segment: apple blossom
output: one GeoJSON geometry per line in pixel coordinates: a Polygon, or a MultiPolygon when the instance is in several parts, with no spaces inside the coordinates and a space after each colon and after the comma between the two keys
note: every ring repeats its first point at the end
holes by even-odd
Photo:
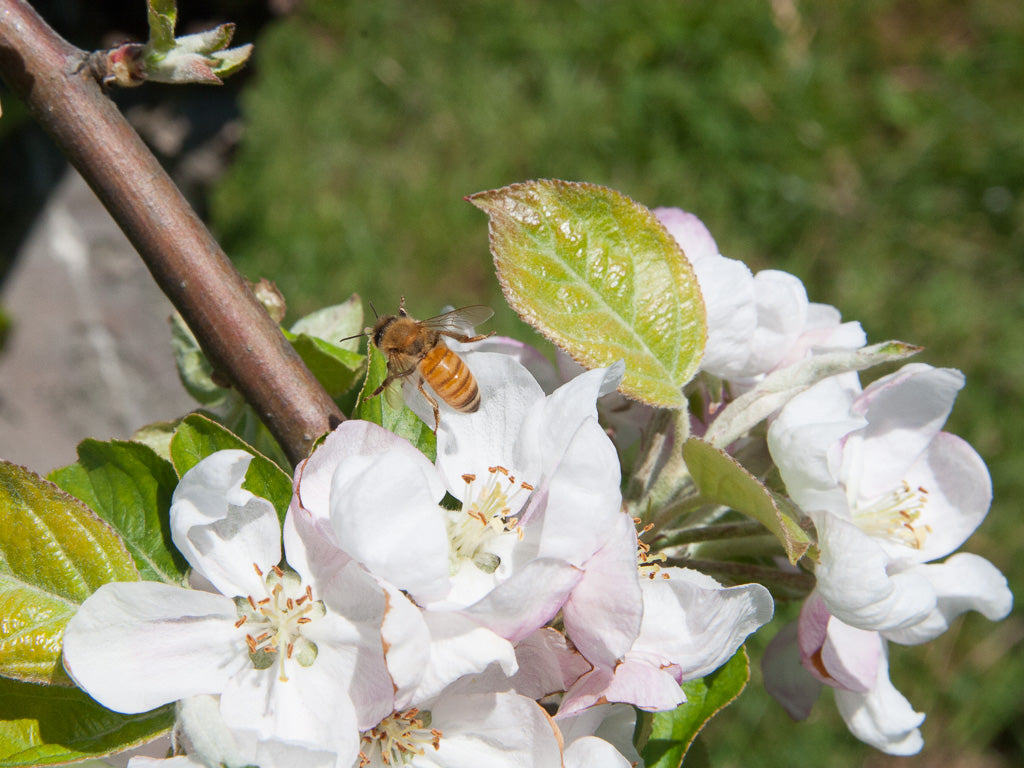
{"type": "MultiPolygon", "coordinates": [[[[914,363],[875,382],[862,392],[854,374],[826,379],[788,402],[768,431],[768,445],[792,499],[815,521],[821,558],[815,566],[818,592],[832,615],[853,626],[870,630],[910,633],[923,623],[944,628],[949,609],[980,606],[989,618],[1000,618],[1010,611],[1012,597],[1003,578],[981,557],[963,563],[959,570],[961,598],[940,608],[938,600],[948,588],[939,583],[944,571],[923,564],[951,553],[968,538],[987,514],[992,490],[985,463],[964,440],[940,431],[964,378],[959,372],[914,363]]],[[[937,633],[921,629],[923,640],[937,633]]]]}
{"type": "Polygon", "coordinates": [[[681,247],[693,266],[705,303],[707,314],[708,338],[700,370],[741,385],[749,385],[768,372],[794,363],[810,354],[838,349],[857,349],[866,343],[865,335],[858,322],[841,323],[839,311],[828,305],[810,303],[802,282],[794,275],[778,270],[763,270],[755,275],[742,262],[722,256],[707,227],[694,215],[677,208],[655,208],[654,213],[681,247]]]}
{"type": "Polygon", "coordinates": [[[278,568],[281,551],[280,528],[273,505],[241,488],[251,456],[243,451],[222,451],[205,458],[184,475],[171,499],[172,537],[197,574],[209,581],[220,593],[193,590],[156,582],[106,583],[88,598],[69,622],[64,634],[64,664],[75,682],[103,705],[124,713],[143,712],[163,704],[204,694],[219,694],[218,712],[239,742],[264,748],[263,768],[290,763],[274,761],[274,752],[313,751],[332,755],[331,764],[348,768],[357,753],[359,727],[375,722],[392,707],[392,689],[383,664],[380,628],[385,606],[384,595],[366,572],[348,558],[337,558],[328,569],[308,566],[315,561],[303,552],[300,538],[290,541],[287,550],[301,566],[298,573],[278,568]]]}

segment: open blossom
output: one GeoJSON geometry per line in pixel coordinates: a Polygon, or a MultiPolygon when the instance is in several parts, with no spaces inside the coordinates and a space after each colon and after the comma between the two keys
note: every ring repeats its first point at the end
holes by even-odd
{"type": "Polygon", "coordinates": [[[741,384],[748,384],[769,372],[794,363],[811,354],[838,349],[856,349],[866,344],[866,337],[858,322],[842,323],[838,310],[828,305],[810,303],[802,282],[794,275],[778,270],[763,270],[754,275],[744,263],[722,256],[710,232],[697,216],[677,208],[656,208],[654,213],[682,248],[694,269],[705,303],[707,314],[708,338],[701,369],[721,378],[741,384]]]}
{"type": "Polygon", "coordinates": [[[991,484],[985,463],[964,440],[940,430],[964,381],[960,372],[913,363],[861,390],[854,374],[826,379],[788,402],[768,431],[768,445],[792,499],[815,521],[821,558],[815,568],[817,590],[831,614],[851,626],[888,633],[901,642],[922,642],[942,632],[952,614],[975,608],[994,620],[1007,615],[1013,600],[1002,575],[985,559],[973,556],[956,561],[958,599],[944,597],[952,586],[945,574],[954,560],[941,565],[927,564],[956,550],[986,517],[991,498],[991,484]]]}
{"type": "Polygon", "coordinates": [[[584,575],[583,565],[608,537],[606,521],[621,516],[617,453],[596,420],[595,402],[610,375],[604,371],[589,371],[547,397],[526,369],[509,356],[484,353],[466,356],[483,394],[478,413],[458,415],[443,405],[436,468],[408,443],[374,425],[350,421],[340,426],[296,472],[295,518],[300,510],[344,550],[378,577],[391,598],[383,632],[390,648],[389,665],[403,703],[435,694],[459,676],[481,670],[499,658],[510,675],[516,670],[511,642],[526,637],[553,617],[584,575]],[[462,504],[457,510],[438,505],[447,490],[462,504]],[[391,642],[416,636],[426,642],[391,642]]]}
{"type": "Polygon", "coordinates": [[[384,666],[380,630],[385,604],[383,592],[362,568],[344,556],[326,564],[308,556],[297,538],[286,548],[296,572],[281,570],[281,529],[274,506],[241,487],[251,456],[243,451],[222,451],[205,458],[183,476],[173,496],[170,515],[173,540],[193,568],[218,591],[206,592],[153,582],[108,583],[88,598],[68,624],[64,636],[64,663],[73,679],[101,704],[122,713],[142,712],[167,703],[207,694],[218,695],[217,710],[247,759],[264,767],[291,765],[297,752],[306,764],[349,767],[357,754],[359,729],[377,722],[392,708],[392,688],[384,666]]]}

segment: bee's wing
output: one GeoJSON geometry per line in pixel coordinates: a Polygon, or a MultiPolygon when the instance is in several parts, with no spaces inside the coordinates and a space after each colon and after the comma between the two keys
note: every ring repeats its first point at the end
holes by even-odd
{"type": "Polygon", "coordinates": [[[470,305],[447,312],[442,314],[419,322],[421,326],[434,330],[458,333],[463,333],[479,324],[483,323],[493,315],[493,310],[489,307],[482,305],[470,305]]]}

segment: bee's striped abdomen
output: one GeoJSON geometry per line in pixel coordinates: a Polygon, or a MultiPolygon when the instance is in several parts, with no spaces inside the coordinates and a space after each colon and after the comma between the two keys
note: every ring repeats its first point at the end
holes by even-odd
{"type": "Polygon", "coordinates": [[[422,359],[419,364],[419,372],[427,383],[442,400],[454,409],[463,412],[473,412],[478,409],[480,402],[480,393],[476,382],[468,367],[457,354],[451,351],[443,342],[438,342],[422,359]]]}

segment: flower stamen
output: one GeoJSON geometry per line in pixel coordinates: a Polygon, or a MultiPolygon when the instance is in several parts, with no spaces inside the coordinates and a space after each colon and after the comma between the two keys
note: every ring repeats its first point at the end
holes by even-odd
{"type": "Polygon", "coordinates": [[[927,503],[928,491],[923,486],[913,489],[904,481],[898,488],[879,497],[869,504],[857,507],[854,511],[854,520],[861,529],[867,533],[916,549],[922,548],[927,537],[931,532],[931,526],[918,524],[919,519],[927,503]]]}
{"type": "Polygon", "coordinates": [[[438,751],[443,733],[438,729],[430,728],[430,713],[421,713],[416,707],[400,712],[393,713],[362,735],[358,766],[365,766],[374,762],[374,756],[380,757],[378,761],[388,766],[403,766],[411,762],[415,757],[423,754],[428,746],[438,751]]]}

